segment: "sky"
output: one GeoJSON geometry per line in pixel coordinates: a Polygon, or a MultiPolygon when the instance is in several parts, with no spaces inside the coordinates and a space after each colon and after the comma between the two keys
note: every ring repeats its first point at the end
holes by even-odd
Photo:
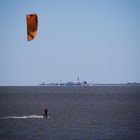
{"type": "Polygon", "coordinates": [[[80,80],[94,83],[117,83],[136,82],[140,82],[140,0],[25,0],[0,0],[0,79],[0,86],[14,86],[37,85],[43,82],[47,83],[65,82],[71,81],[76,82],[78,76],[80,80]],[[31,41],[27,41],[26,14],[36,13],[38,16],[38,32],[36,38],[31,41]]]}

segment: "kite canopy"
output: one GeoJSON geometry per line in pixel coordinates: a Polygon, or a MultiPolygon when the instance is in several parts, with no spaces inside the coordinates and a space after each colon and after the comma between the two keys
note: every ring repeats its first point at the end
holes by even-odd
{"type": "Polygon", "coordinates": [[[29,41],[33,40],[37,33],[38,23],[38,19],[37,14],[28,14],[27,16],[26,14],[27,28],[27,40],[29,41]]]}

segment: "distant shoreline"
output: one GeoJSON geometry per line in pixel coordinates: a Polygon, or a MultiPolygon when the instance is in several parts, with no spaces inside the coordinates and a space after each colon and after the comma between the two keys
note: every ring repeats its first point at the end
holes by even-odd
{"type": "Polygon", "coordinates": [[[3,85],[1,86],[0,84],[0,87],[88,87],[103,86],[140,86],[140,83],[136,83],[138,84],[99,84],[85,85],[53,85],[49,84],[43,85],[3,85]]]}

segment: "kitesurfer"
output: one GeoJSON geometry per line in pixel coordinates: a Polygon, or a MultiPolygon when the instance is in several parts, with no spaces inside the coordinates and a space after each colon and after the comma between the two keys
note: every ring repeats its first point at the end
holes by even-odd
{"type": "Polygon", "coordinates": [[[47,118],[48,116],[48,111],[47,107],[44,111],[44,117],[47,118]]]}

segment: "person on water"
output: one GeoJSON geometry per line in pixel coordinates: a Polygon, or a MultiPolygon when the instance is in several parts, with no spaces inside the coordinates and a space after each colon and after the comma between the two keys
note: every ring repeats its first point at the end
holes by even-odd
{"type": "Polygon", "coordinates": [[[47,118],[48,116],[48,111],[47,107],[44,111],[44,117],[47,118]]]}

